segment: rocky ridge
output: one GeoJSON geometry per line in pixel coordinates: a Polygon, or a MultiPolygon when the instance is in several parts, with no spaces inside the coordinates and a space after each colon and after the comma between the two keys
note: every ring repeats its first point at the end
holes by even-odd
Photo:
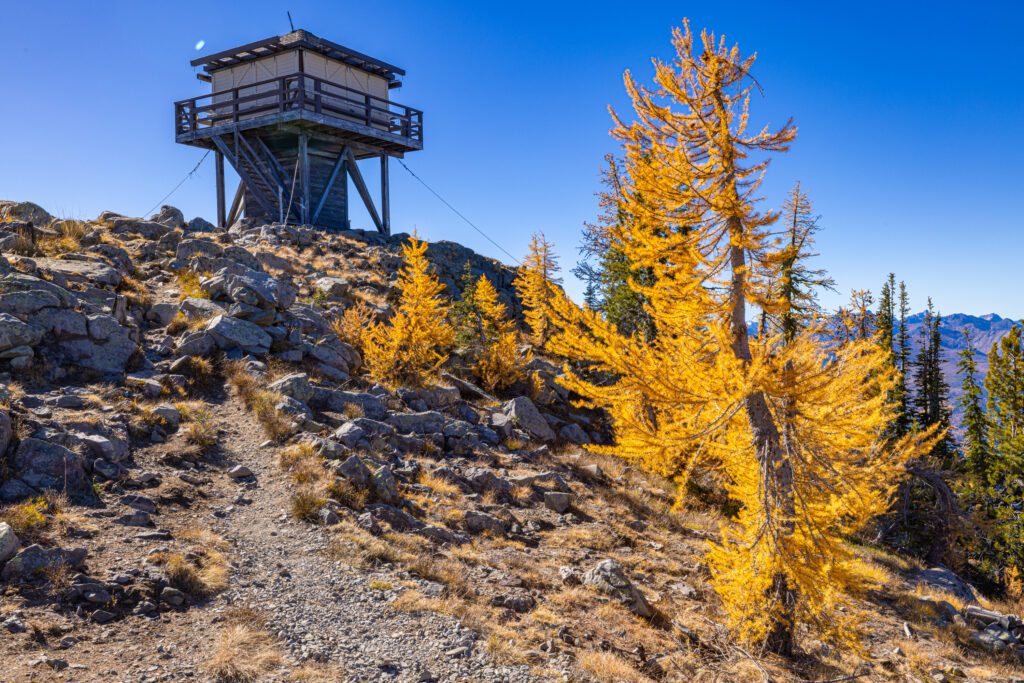
{"type": "MultiPolygon", "coordinates": [[[[605,439],[600,416],[576,409],[557,380],[559,365],[539,356],[529,362],[533,379],[492,397],[452,368],[435,387],[385,388],[363,378],[359,351],[339,337],[331,323],[355,304],[388,315],[403,237],[350,232],[329,235],[308,227],[237,224],[223,231],[168,206],[147,220],[106,212],[92,221],[56,221],[37,205],[0,201],[0,503],[8,504],[0,523],[0,642],[19,680],[36,680],[40,671],[69,680],[176,680],[221,674],[208,663],[214,635],[259,624],[280,651],[278,662],[257,673],[268,680],[689,680],[711,657],[727,679],[743,664],[723,658],[700,552],[714,533],[714,518],[669,516],[674,494],[670,483],[580,451],[577,446],[605,439]],[[129,666],[110,655],[111,643],[133,652],[129,666]],[[310,482],[326,482],[328,495],[307,496],[310,482]]],[[[978,651],[1009,659],[1024,651],[1024,629],[1014,616],[980,606],[974,593],[947,576],[906,569],[895,583],[912,593],[881,612],[870,642],[877,672],[910,670],[909,658],[885,646],[909,630],[962,628],[978,651]]],[[[464,271],[487,275],[514,313],[513,270],[452,243],[431,243],[427,256],[454,297],[464,271]]],[[[967,661],[936,651],[933,668],[952,681],[967,661]]]]}

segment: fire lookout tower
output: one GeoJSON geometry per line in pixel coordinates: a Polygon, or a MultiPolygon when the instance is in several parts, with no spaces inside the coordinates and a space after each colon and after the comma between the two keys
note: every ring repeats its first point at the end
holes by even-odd
{"type": "Polygon", "coordinates": [[[243,215],[265,222],[289,222],[339,230],[349,229],[349,175],[378,231],[390,235],[388,158],[423,149],[423,112],[390,100],[390,90],[400,87],[404,70],[299,29],[295,31],[196,59],[190,64],[204,67],[198,78],[211,84],[211,93],[175,103],[175,141],[215,151],[218,226],[226,227],[243,215]],[[381,182],[379,214],[357,161],[379,158],[381,182]],[[241,179],[230,208],[226,210],[224,168],[226,158],[241,179]]]}

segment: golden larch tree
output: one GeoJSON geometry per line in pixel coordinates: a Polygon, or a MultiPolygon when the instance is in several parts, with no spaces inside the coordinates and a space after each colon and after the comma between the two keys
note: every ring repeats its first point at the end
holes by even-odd
{"type": "Polygon", "coordinates": [[[397,283],[400,296],[397,310],[388,322],[374,324],[367,328],[362,337],[363,352],[370,376],[381,382],[418,386],[429,380],[447,359],[454,333],[447,319],[449,305],[442,295],[444,287],[431,271],[426,256],[427,244],[413,236],[402,248],[405,262],[397,283]]]}
{"type": "Polygon", "coordinates": [[[521,378],[523,364],[529,361],[529,358],[520,359],[518,351],[519,336],[514,321],[509,318],[506,306],[499,301],[497,290],[486,276],[481,275],[473,291],[474,305],[479,312],[479,333],[481,345],[475,367],[476,373],[483,385],[490,390],[506,388],[521,378]]]}
{"type": "Polygon", "coordinates": [[[656,330],[652,338],[625,336],[599,314],[577,306],[554,287],[548,300],[553,331],[547,347],[596,371],[598,383],[566,366],[565,386],[611,415],[615,444],[594,450],[624,457],[649,470],[684,481],[695,468],[713,472],[741,509],[734,519],[725,522],[708,558],[714,584],[736,637],[780,653],[792,652],[796,623],[811,623],[826,640],[855,643],[857,603],[850,599],[863,585],[857,561],[842,539],[884,509],[908,459],[920,451],[928,433],[887,445],[882,431],[894,416],[884,397],[894,381],[894,374],[872,339],[832,347],[812,324],[784,339],[779,333],[752,347],[748,334],[748,306],[768,307],[773,315],[794,314],[770,284],[780,281],[784,247],[769,232],[778,215],[756,210],[756,194],[770,154],[785,151],[796,135],[791,122],[776,130],[747,131],[754,56],[746,57],[711,32],[702,32],[697,40],[686,23],[672,34],[677,58],[670,64],[655,59],[655,88],[639,86],[627,71],[624,81],[637,115],[629,124],[613,113],[624,158],[619,200],[628,219],[610,228],[630,265],[651,275],[648,285],[629,283],[645,300],[656,330]]]}
{"type": "Polygon", "coordinates": [[[524,318],[532,334],[532,342],[538,346],[543,346],[550,334],[549,308],[548,303],[555,291],[555,287],[561,280],[556,276],[560,269],[553,248],[553,244],[547,241],[543,233],[535,233],[532,237],[528,254],[519,269],[514,284],[524,309],[524,318]]]}

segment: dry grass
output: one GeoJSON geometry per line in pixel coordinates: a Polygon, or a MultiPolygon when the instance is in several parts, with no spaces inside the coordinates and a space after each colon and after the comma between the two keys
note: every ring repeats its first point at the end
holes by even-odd
{"type": "Polygon", "coordinates": [[[154,554],[151,559],[156,564],[162,566],[169,580],[178,588],[197,598],[208,598],[226,589],[229,584],[229,565],[223,554],[213,548],[196,545],[188,553],[168,552],[154,554]]]}
{"type": "Polygon", "coordinates": [[[205,274],[201,274],[191,270],[183,269],[175,272],[175,278],[180,290],[179,299],[182,301],[188,298],[198,298],[209,299],[209,294],[204,291],[200,284],[200,280],[205,274]]]}
{"type": "Polygon", "coordinates": [[[132,305],[148,308],[152,303],[152,297],[146,285],[132,276],[124,275],[118,291],[125,296],[132,305]]]}
{"type": "Polygon", "coordinates": [[[50,508],[47,502],[42,496],[11,505],[0,511],[0,521],[7,523],[23,543],[41,540],[49,527],[50,521],[46,514],[50,508]]]}
{"type": "Polygon", "coordinates": [[[276,410],[276,405],[281,401],[281,396],[276,393],[263,389],[264,381],[248,373],[243,362],[238,361],[227,364],[226,373],[228,381],[235,389],[238,395],[249,410],[253,412],[268,438],[279,442],[291,434],[293,430],[291,421],[284,415],[276,410]]]}
{"type": "Polygon", "coordinates": [[[281,666],[284,660],[279,644],[266,632],[241,623],[227,625],[218,635],[211,659],[207,662],[206,669],[213,679],[221,683],[253,683],[263,679],[281,666]]]}
{"type": "Polygon", "coordinates": [[[447,480],[437,477],[425,469],[420,472],[419,479],[419,483],[429,488],[435,493],[446,498],[451,498],[461,495],[462,491],[458,486],[447,480]]]}
{"type": "Polygon", "coordinates": [[[326,503],[326,498],[316,491],[310,488],[300,488],[292,494],[290,503],[292,516],[298,519],[311,522],[315,522],[319,520],[319,512],[326,503]]]}
{"type": "Polygon", "coordinates": [[[182,419],[186,421],[182,431],[187,442],[198,447],[202,451],[208,451],[218,444],[218,427],[213,413],[209,408],[202,406],[182,412],[182,419]]]}
{"type": "Polygon", "coordinates": [[[652,683],[652,680],[635,669],[627,662],[613,653],[598,651],[584,651],[577,656],[577,663],[580,669],[588,674],[600,683],[652,683]]]}
{"type": "Polygon", "coordinates": [[[82,248],[81,240],[89,231],[89,225],[83,221],[73,220],[60,220],[52,223],[50,227],[58,232],[58,236],[43,236],[38,239],[36,247],[39,252],[48,256],[57,256],[61,254],[77,252],[82,248]]]}

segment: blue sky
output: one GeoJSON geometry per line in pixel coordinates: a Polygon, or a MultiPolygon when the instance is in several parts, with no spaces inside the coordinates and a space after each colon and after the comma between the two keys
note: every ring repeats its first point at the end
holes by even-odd
{"type": "MultiPolygon", "coordinates": [[[[754,121],[779,125],[792,115],[801,131],[792,152],[774,161],[763,189],[769,204],[777,205],[793,182],[800,179],[823,218],[819,263],[837,279],[842,294],[824,299],[835,306],[852,287],[877,289],[890,269],[908,282],[915,311],[931,296],[942,311],[1024,317],[1021,280],[1024,125],[1024,69],[1020,68],[1019,29],[1024,13],[1018,3],[852,3],[518,2],[289,2],[185,4],[125,2],[6,2],[0,60],[5,96],[0,111],[0,198],[31,199],[58,215],[93,217],[106,208],[133,215],[147,210],[182,179],[203,153],[173,142],[171,102],[206,92],[188,63],[193,57],[288,31],[286,8],[300,27],[407,69],[405,85],[393,98],[425,111],[425,150],[406,157],[411,168],[511,253],[522,255],[533,231],[542,230],[556,243],[566,268],[575,262],[581,224],[594,217],[602,156],[615,151],[606,106],[627,109],[620,77],[627,67],[646,80],[652,55],[671,57],[669,30],[687,15],[696,27],[708,26],[760,55],[755,73],[766,92],[752,103],[754,121]]],[[[451,239],[498,258],[506,258],[395,165],[391,168],[394,229],[417,230],[429,240],[451,239]]],[[[214,217],[213,157],[168,200],[190,216],[214,217]]]]}

